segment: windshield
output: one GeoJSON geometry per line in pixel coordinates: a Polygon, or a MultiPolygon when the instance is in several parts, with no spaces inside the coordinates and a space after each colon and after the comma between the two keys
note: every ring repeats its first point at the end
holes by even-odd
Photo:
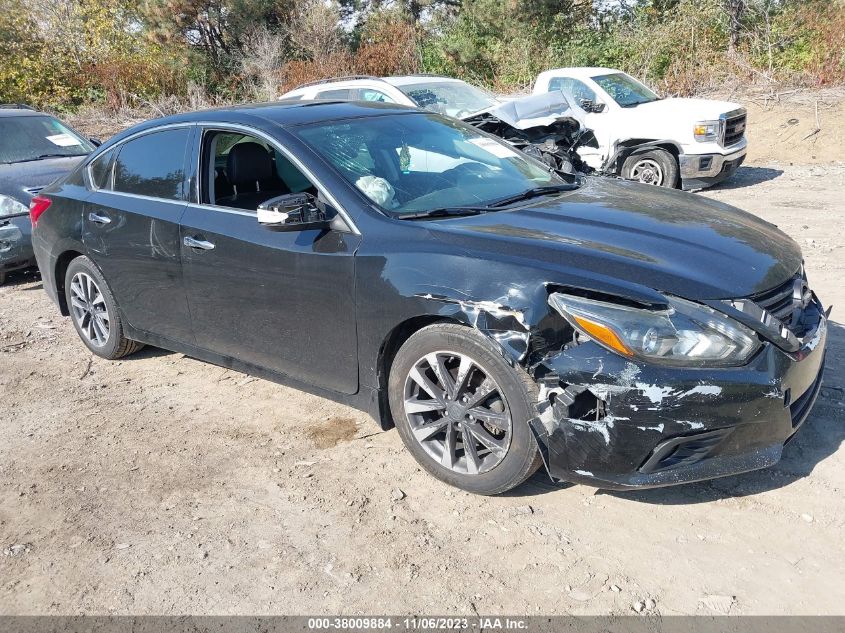
{"type": "Polygon", "coordinates": [[[399,217],[438,209],[485,205],[538,187],[566,184],[563,180],[543,165],[519,153],[502,141],[492,138],[461,122],[434,114],[405,114],[376,116],[304,125],[291,130],[340,172],[342,176],[383,209],[399,217]]]}
{"type": "Polygon", "coordinates": [[[647,87],[630,76],[620,73],[592,77],[592,79],[622,107],[630,107],[649,102],[659,100],[660,97],[647,87]]]}
{"type": "Polygon", "coordinates": [[[36,160],[41,158],[65,156],[84,156],[94,150],[93,146],[70,129],[52,117],[46,116],[15,116],[0,118],[0,162],[12,163],[36,160]]]}
{"type": "Polygon", "coordinates": [[[430,81],[412,84],[397,86],[420,107],[439,113],[460,118],[487,108],[497,105],[498,101],[492,96],[480,89],[461,81],[430,81]]]}

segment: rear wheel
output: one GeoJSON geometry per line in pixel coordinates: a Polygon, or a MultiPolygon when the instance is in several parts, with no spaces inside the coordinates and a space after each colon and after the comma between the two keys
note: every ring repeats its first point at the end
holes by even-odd
{"type": "Polygon", "coordinates": [[[83,342],[94,354],[107,359],[114,360],[135,352],[143,347],[143,344],[127,339],[123,334],[123,325],[113,296],[100,272],[89,258],[82,256],[73,260],[67,268],[65,279],[65,295],[68,307],[75,329],[83,342]]]}
{"type": "Polygon", "coordinates": [[[652,185],[670,188],[674,188],[678,178],[678,162],[670,152],[660,149],[655,149],[629,156],[624,162],[622,170],[622,178],[652,185]]]}
{"type": "Polygon", "coordinates": [[[394,421],[406,447],[426,470],[444,482],[477,494],[498,494],[519,485],[535,472],[541,463],[538,448],[527,423],[536,413],[537,386],[521,368],[509,366],[489,341],[475,330],[455,324],[434,324],[415,333],[398,352],[391,368],[389,383],[389,398],[394,421]]]}

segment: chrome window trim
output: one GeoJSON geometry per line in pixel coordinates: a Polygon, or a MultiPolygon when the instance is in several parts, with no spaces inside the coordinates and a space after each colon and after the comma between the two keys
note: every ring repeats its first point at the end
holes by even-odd
{"type": "MultiPolygon", "coordinates": [[[[126,192],[104,189],[97,187],[91,174],[91,170],[94,163],[106,154],[120,147],[131,140],[153,133],[186,127],[194,127],[198,124],[194,122],[180,122],[178,123],[169,123],[154,127],[141,130],[117,142],[88,162],[84,171],[86,186],[90,191],[107,193],[150,200],[181,204],[187,204],[189,200],[176,200],[126,192]]],[[[112,187],[113,185],[113,172],[112,174],[112,187]]],[[[114,163],[111,170],[114,171],[114,163]]]]}
{"type": "MultiPolygon", "coordinates": [[[[241,124],[225,122],[205,121],[198,121],[193,124],[203,128],[203,135],[208,131],[236,131],[258,137],[280,152],[307,178],[328,201],[341,217],[353,235],[362,235],[346,210],[311,171],[291,152],[281,145],[279,141],[269,134],[260,130],[241,124]]],[[[200,177],[202,165],[202,151],[198,152],[196,168],[198,174],[194,192],[194,200],[187,201],[191,206],[219,211],[230,212],[241,215],[257,216],[257,212],[251,212],[214,205],[201,203],[200,177]]]]}

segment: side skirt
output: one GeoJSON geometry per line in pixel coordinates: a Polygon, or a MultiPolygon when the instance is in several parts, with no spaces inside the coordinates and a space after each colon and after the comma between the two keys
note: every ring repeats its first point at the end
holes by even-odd
{"type": "Polygon", "coordinates": [[[130,339],[173,352],[185,354],[186,356],[263,379],[337,402],[369,414],[382,429],[378,390],[365,385],[360,385],[357,394],[345,394],[320,388],[280,373],[227,356],[221,355],[214,352],[172,340],[127,326],[125,335],[130,339]]]}

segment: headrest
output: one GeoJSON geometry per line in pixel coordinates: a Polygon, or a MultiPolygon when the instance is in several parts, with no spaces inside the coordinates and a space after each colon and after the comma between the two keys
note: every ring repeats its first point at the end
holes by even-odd
{"type": "Polygon", "coordinates": [[[270,179],[272,175],[272,164],[270,156],[266,149],[257,143],[251,142],[235,144],[229,152],[227,162],[227,173],[229,182],[235,186],[270,179]]]}

